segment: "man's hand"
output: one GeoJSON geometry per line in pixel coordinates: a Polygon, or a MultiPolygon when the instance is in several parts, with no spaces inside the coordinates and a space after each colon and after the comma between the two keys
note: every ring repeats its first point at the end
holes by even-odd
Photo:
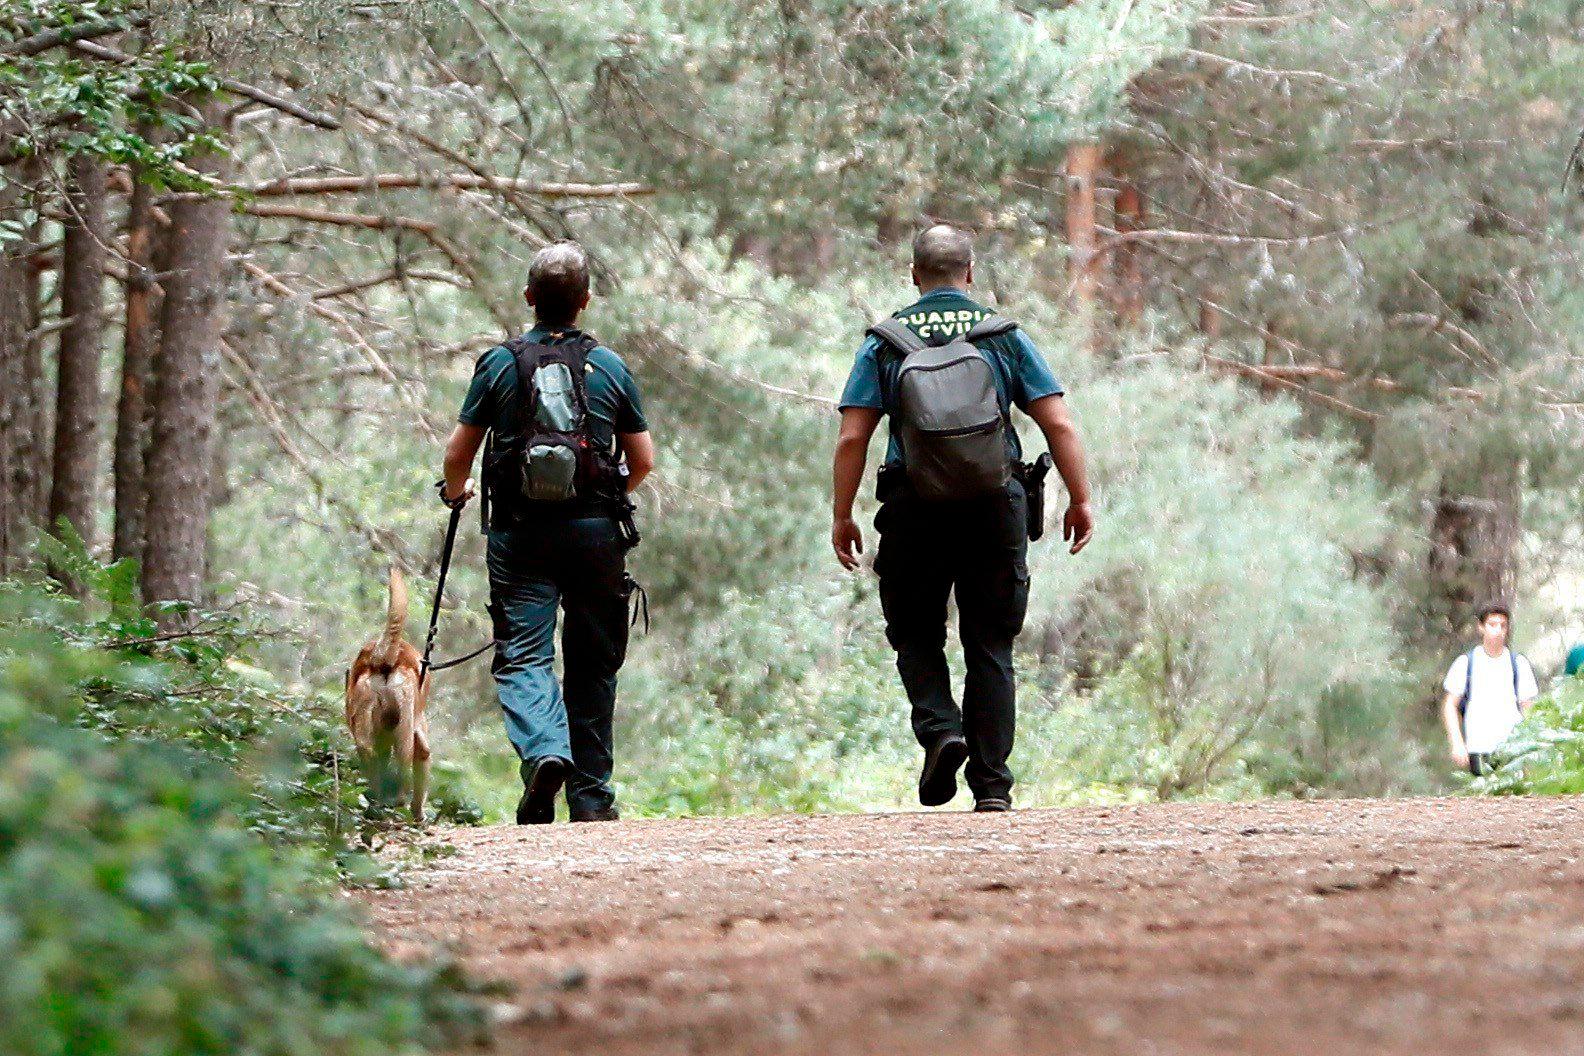
{"type": "Polygon", "coordinates": [[[1469,766],[1469,755],[1466,750],[1459,748],[1455,748],[1450,751],[1450,756],[1455,765],[1462,770],[1467,770],[1469,766]]]}
{"type": "Polygon", "coordinates": [[[446,486],[444,480],[440,482],[440,491],[442,502],[453,509],[465,506],[476,494],[476,484],[472,478],[467,478],[461,486],[460,490],[453,494],[452,489],[446,486]]]}
{"type": "Polygon", "coordinates": [[[857,555],[863,553],[863,543],[861,530],[853,517],[837,518],[833,523],[832,536],[832,544],[839,561],[846,570],[855,570],[859,565],[859,559],[857,555]]]}
{"type": "Polygon", "coordinates": [[[1070,553],[1077,554],[1087,545],[1093,534],[1093,516],[1089,502],[1070,504],[1063,518],[1063,540],[1071,542],[1070,553]]]}

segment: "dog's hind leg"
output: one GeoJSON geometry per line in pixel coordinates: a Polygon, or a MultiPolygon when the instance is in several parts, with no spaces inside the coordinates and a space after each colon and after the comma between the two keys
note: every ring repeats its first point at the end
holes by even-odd
{"type": "Polygon", "coordinates": [[[421,717],[415,725],[412,749],[412,788],[410,806],[413,821],[421,825],[425,819],[425,804],[432,763],[432,754],[427,735],[427,722],[421,717]]]}

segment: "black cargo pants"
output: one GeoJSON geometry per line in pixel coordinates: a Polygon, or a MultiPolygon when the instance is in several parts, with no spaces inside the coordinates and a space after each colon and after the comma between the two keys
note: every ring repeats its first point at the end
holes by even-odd
{"type": "Polygon", "coordinates": [[[945,733],[964,735],[970,749],[965,778],[976,799],[1009,796],[1014,778],[1007,766],[1015,731],[1014,640],[1022,629],[1028,605],[1026,498],[1022,484],[1014,480],[1003,493],[961,502],[927,502],[905,492],[885,499],[875,521],[879,542],[875,564],[888,641],[896,652],[898,670],[910,703],[914,733],[926,749],[945,733]],[[945,652],[948,597],[955,592],[966,670],[961,707],[956,702],[945,652]]]}

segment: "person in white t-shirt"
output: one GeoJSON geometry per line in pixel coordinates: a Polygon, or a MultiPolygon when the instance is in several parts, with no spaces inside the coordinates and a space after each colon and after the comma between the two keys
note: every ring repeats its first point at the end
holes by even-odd
{"type": "Polygon", "coordinates": [[[1535,675],[1528,659],[1509,650],[1510,612],[1501,605],[1488,605],[1478,613],[1482,644],[1454,660],[1442,685],[1446,693],[1442,714],[1453,762],[1477,776],[1490,771],[1490,755],[1503,743],[1539,695],[1535,675]]]}

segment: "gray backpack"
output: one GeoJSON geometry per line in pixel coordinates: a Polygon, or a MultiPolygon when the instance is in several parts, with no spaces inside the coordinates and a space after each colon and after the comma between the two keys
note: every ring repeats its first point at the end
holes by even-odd
{"type": "Polygon", "coordinates": [[[884,320],[867,331],[902,356],[891,407],[902,446],[907,477],[916,495],[927,500],[952,500],[978,497],[1007,487],[1013,467],[1004,430],[1011,428],[999,399],[992,365],[975,343],[1013,331],[1017,323],[992,314],[967,332],[941,345],[928,344],[897,318],[884,320]]]}

